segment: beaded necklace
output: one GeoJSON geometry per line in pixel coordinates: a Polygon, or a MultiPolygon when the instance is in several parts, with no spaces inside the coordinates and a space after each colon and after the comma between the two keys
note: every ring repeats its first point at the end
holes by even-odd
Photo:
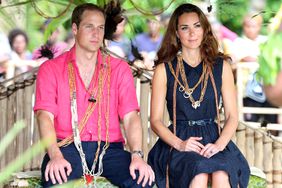
{"type": "Polygon", "coordinates": [[[198,81],[194,86],[195,87],[190,88],[188,83],[184,68],[183,61],[181,53],[178,53],[177,56],[177,63],[179,66],[179,67],[181,78],[184,83],[184,85],[179,81],[178,76],[176,76],[175,72],[173,69],[171,62],[168,63],[169,67],[170,70],[176,80],[179,85],[179,91],[182,92],[183,92],[183,97],[189,99],[193,108],[196,109],[199,107],[200,107],[201,102],[203,101],[207,86],[209,75],[207,68],[205,64],[203,64],[203,70],[201,75],[198,81]],[[194,91],[199,85],[199,84],[203,82],[204,82],[201,92],[199,100],[194,101],[196,100],[194,98],[192,95],[194,91]]]}
{"type": "MultiPolygon", "coordinates": [[[[106,63],[105,60],[104,53],[102,57],[103,58],[103,62],[100,68],[97,72],[98,72],[98,86],[96,94],[97,96],[95,101],[90,101],[87,108],[82,120],[78,123],[76,92],[75,75],[73,66],[72,62],[68,63],[69,83],[70,89],[71,103],[72,125],[73,135],[70,136],[59,142],[58,146],[64,146],[69,144],[73,141],[80,155],[82,162],[83,171],[83,175],[84,181],[87,187],[95,187],[96,181],[96,177],[101,175],[103,171],[103,167],[102,160],[105,154],[106,150],[109,146],[109,121],[110,89],[110,75],[111,71],[110,62],[110,57],[108,54],[106,63]],[[84,128],[89,118],[92,114],[94,110],[98,104],[98,137],[97,148],[92,166],[90,170],[87,165],[85,157],[81,143],[80,133],[84,128]],[[101,141],[101,119],[102,113],[101,115],[102,104],[101,100],[103,95],[103,89],[105,84],[107,84],[107,95],[106,118],[105,116],[106,124],[106,141],[104,146],[103,146],[101,154],[99,155],[100,151],[101,141]],[[98,170],[95,174],[96,164],[98,164],[98,170]]],[[[91,97],[94,97],[94,87],[91,92],[91,97]]]]}

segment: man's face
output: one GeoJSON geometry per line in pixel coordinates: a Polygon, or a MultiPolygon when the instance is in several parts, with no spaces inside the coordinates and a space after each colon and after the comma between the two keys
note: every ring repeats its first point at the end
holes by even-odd
{"type": "Polygon", "coordinates": [[[78,47],[89,52],[96,52],[101,46],[103,42],[105,24],[105,20],[104,16],[101,12],[97,11],[93,11],[88,10],[84,11],[81,17],[81,21],[79,27],[75,24],[72,25],[72,28],[76,41],[78,47]]]}

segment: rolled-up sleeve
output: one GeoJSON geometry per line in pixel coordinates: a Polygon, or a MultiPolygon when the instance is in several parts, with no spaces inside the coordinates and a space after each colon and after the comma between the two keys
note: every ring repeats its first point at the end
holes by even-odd
{"type": "Polygon", "coordinates": [[[51,113],[56,117],[58,113],[57,96],[57,88],[56,77],[54,73],[54,72],[49,65],[50,62],[47,61],[40,66],[37,76],[36,85],[36,93],[34,111],[41,110],[45,110],[51,113]]]}
{"type": "Polygon", "coordinates": [[[136,89],[135,89],[133,76],[131,70],[128,65],[126,65],[123,70],[121,76],[122,74],[120,81],[118,89],[119,94],[118,101],[118,112],[121,119],[123,119],[126,114],[133,111],[139,111],[139,108],[136,93],[136,89]]]}

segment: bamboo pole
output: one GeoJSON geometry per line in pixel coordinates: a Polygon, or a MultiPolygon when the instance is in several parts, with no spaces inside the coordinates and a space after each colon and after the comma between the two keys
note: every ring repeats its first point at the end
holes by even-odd
{"type": "Polygon", "coordinates": [[[246,156],[246,147],[245,149],[246,141],[246,127],[240,123],[239,123],[236,133],[236,143],[238,147],[244,156],[246,156]]]}
{"type": "Polygon", "coordinates": [[[264,172],[266,175],[267,186],[268,188],[272,188],[273,178],[272,172],[273,170],[273,161],[272,163],[273,158],[272,147],[272,143],[273,141],[268,136],[264,136],[264,142],[263,140],[264,148],[264,157],[263,166],[264,172]]]}
{"type": "Polygon", "coordinates": [[[263,169],[263,135],[261,133],[257,132],[255,132],[255,138],[254,142],[255,150],[254,149],[255,157],[254,166],[255,166],[260,169],[263,169]]]}
{"type": "Polygon", "coordinates": [[[254,147],[255,149],[254,144],[254,131],[252,129],[248,128],[246,130],[246,157],[248,162],[250,166],[254,166],[254,147]]]}
{"type": "Polygon", "coordinates": [[[141,81],[140,98],[141,116],[141,121],[143,129],[143,151],[145,156],[145,160],[147,159],[148,151],[149,153],[148,140],[149,136],[148,135],[148,129],[149,131],[148,122],[148,118],[149,101],[148,101],[150,89],[150,82],[146,82],[147,79],[145,77],[141,77],[141,81]]]}
{"type": "Polygon", "coordinates": [[[282,186],[282,154],[282,144],[277,142],[273,142],[273,188],[281,188],[282,186]]]}

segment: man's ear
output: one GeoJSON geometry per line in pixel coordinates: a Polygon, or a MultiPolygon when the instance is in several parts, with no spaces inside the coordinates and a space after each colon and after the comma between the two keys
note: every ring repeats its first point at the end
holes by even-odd
{"type": "Polygon", "coordinates": [[[72,25],[72,31],[74,35],[76,35],[78,31],[78,28],[76,24],[74,22],[72,25]]]}

